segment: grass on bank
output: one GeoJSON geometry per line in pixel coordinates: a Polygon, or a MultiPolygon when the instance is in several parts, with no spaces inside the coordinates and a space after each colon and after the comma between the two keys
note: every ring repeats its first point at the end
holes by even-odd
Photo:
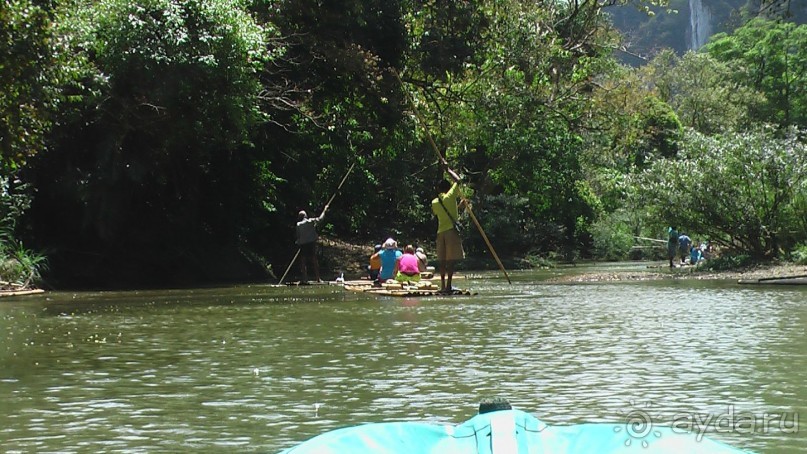
{"type": "Polygon", "coordinates": [[[34,288],[41,283],[41,272],[47,269],[47,260],[45,256],[41,254],[26,248],[22,243],[11,238],[7,235],[0,235],[0,290],[14,290],[34,288]]]}

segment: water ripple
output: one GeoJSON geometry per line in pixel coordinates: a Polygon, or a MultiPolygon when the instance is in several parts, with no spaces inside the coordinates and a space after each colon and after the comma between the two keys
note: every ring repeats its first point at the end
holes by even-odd
{"type": "MultiPolygon", "coordinates": [[[[551,424],[604,421],[621,422],[632,408],[641,407],[662,423],[682,414],[722,414],[730,409],[757,414],[806,412],[807,388],[802,377],[807,365],[807,293],[800,289],[750,289],[729,284],[664,282],[551,285],[520,272],[513,287],[485,277],[468,281],[481,296],[462,299],[379,299],[328,288],[279,289],[267,286],[123,293],[53,294],[35,303],[1,306],[0,391],[4,397],[0,423],[5,449],[21,451],[92,451],[278,450],[330,429],[359,423],[404,420],[456,423],[473,416],[477,402],[485,396],[502,396],[551,424]]],[[[803,447],[797,437],[781,428],[760,433],[715,433],[714,437],[760,452],[796,452],[803,447]]]]}

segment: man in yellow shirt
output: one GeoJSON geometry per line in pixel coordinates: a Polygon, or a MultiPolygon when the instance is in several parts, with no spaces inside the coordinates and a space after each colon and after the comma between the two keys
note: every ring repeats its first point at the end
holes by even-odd
{"type": "Polygon", "coordinates": [[[464,259],[464,251],[462,247],[462,241],[457,227],[458,213],[458,206],[457,199],[463,196],[458,183],[452,183],[446,180],[441,180],[435,185],[439,195],[431,202],[432,211],[438,219],[437,239],[436,250],[439,270],[441,277],[441,293],[453,293],[452,279],[457,261],[464,259]]]}

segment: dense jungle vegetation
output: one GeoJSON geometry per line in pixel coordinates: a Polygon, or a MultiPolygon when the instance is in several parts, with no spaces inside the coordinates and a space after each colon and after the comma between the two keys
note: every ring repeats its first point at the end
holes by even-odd
{"type": "MultiPolygon", "coordinates": [[[[352,163],[357,165],[327,212],[324,234],[370,245],[392,235],[402,242],[431,239],[436,226],[429,206],[435,181],[443,176],[424,131],[428,130],[453,168],[462,175],[475,212],[502,258],[525,257],[622,259],[637,253],[635,236],[662,238],[671,223],[698,241],[707,240],[729,252],[755,259],[807,256],[807,27],[787,20],[764,20],[748,11],[734,30],[716,35],[698,54],[660,51],[642,67],[621,66],[614,53],[625,44],[606,11],[616,7],[646,10],[669,5],[665,0],[487,0],[446,2],[403,0],[9,0],[0,7],[0,276],[30,282],[41,270],[48,284],[60,286],[162,285],[265,278],[269,267],[282,271],[294,254],[293,227],[298,209],[319,213],[352,163]],[[407,96],[411,96],[428,124],[419,124],[407,96]]],[[[470,255],[486,256],[483,241],[469,228],[465,245],[470,255]]]]}

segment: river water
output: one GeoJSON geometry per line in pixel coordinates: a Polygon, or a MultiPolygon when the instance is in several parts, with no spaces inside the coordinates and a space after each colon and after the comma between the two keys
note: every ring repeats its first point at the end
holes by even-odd
{"type": "MultiPolygon", "coordinates": [[[[456,283],[479,292],[477,296],[458,298],[382,298],[346,292],[337,286],[278,288],[267,285],[156,291],[61,293],[0,299],[0,444],[5,452],[76,452],[279,451],[324,431],[360,423],[404,420],[459,424],[474,415],[481,398],[500,395],[549,424],[592,422],[629,423],[637,414],[653,425],[673,425],[760,453],[807,452],[807,429],[799,431],[799,415],[807,415],[807,289],[803,286],[742,286],[726,281],[658,281],[581,284],[551,284],[544,281],[548,275],[591,270],[580,267],[567,270],[512,273],[512,286],[496,273],[473,275],[456,283]]],[[[651,430],[630,437],[653,436],[651,430]]]]}

